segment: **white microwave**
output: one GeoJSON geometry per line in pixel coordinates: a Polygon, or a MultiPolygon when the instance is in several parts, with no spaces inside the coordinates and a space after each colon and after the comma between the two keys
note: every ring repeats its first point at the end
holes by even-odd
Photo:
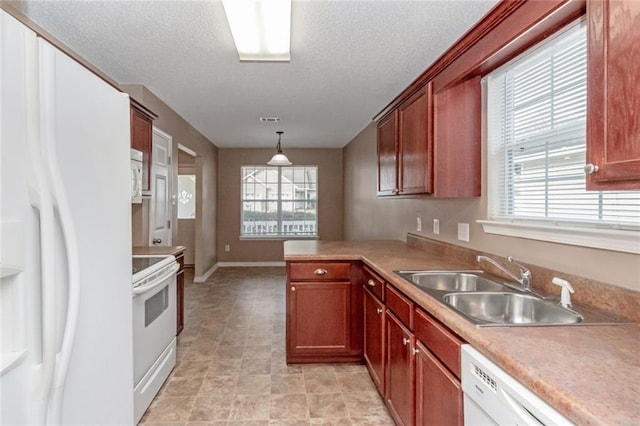
{"type": "Polygon", "coordinates": [[[142,176],[143,158],[143,154],[140,150],[131,149],[131,203],[135,203],[138,204],[142,203],[142,176]]]}

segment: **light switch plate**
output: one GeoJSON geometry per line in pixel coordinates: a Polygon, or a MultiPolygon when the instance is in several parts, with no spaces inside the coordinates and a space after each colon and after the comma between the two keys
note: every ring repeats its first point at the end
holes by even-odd
{"type": "Polygon", "coordinates": [[[416,220],[416,229],[418,232],[422,231],[422,221],[421,217],[417,217],[416,220]]]}
{"type": "Polygon", "coordinates": [[[458,223],[458,240],[462,241],[469,242],[469,224],[467,223],[458,223]]]}
{"type": "Polygon", "coordinates": [[[434,219],[433,222],[433,234],[438,235],[440,234],[440,228],[439,219],[434,219]]]}

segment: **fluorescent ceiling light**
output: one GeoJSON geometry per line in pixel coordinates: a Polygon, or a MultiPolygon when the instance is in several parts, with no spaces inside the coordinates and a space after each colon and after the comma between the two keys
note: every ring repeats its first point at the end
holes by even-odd
{"type": "Polygon", "coordinates": [[[241,61],[290,61],[291,7],[291,0],[222,0],[225,11],[239,56],[241,61]]]}

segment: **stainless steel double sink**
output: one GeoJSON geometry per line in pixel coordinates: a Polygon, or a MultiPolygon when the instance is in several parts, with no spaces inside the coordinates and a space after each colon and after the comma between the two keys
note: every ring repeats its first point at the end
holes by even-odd
{"type": "Polygon", "coordinates": [[[475,270],[471,271],[396,271],[397,274],[415,286],[451,307],[467,319],[478,326],[538,326],[596,324],[611,324],[618,322],[615,320],[591,311],[586,316],[571,309],[562,307],[555,301],[545,299],[535,294],[520,292],[512,285],[482,271],[475,270]]]}

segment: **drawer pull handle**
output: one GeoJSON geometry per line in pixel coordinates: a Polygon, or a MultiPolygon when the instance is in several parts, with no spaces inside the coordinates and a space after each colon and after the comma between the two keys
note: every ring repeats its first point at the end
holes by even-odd
{"type": "Polygon", "coordinates": [[[291,289],[291,291],[296,291],[296,287],[294,286],[292,286],[291,289]]]}
{"type": "Polygon", "coordinates": [[[319,275],[323,275],[327,274],[327,270],[322,268],[317,268],[319,269],[314,270],[314,274],[319,275]]]}
{"type": "Polygon", "coordinates": [[[410,339],[409,338],[403,337],[403,341],[402,339],[403,345],[407,346],[406,345],[410,342],[410,339]]]}
{"type": "Polygon", "coordinates": [[[376,310],[377,314],[381,314],[383,313],[383,309],[381,308],[377,308],[376,310]]]}
{"type": "Polygon", "coordinates": [[[367,282],[368,285],[372,287],[375,287],[376,284],[374,280],[370,279],[367,282]]]}

